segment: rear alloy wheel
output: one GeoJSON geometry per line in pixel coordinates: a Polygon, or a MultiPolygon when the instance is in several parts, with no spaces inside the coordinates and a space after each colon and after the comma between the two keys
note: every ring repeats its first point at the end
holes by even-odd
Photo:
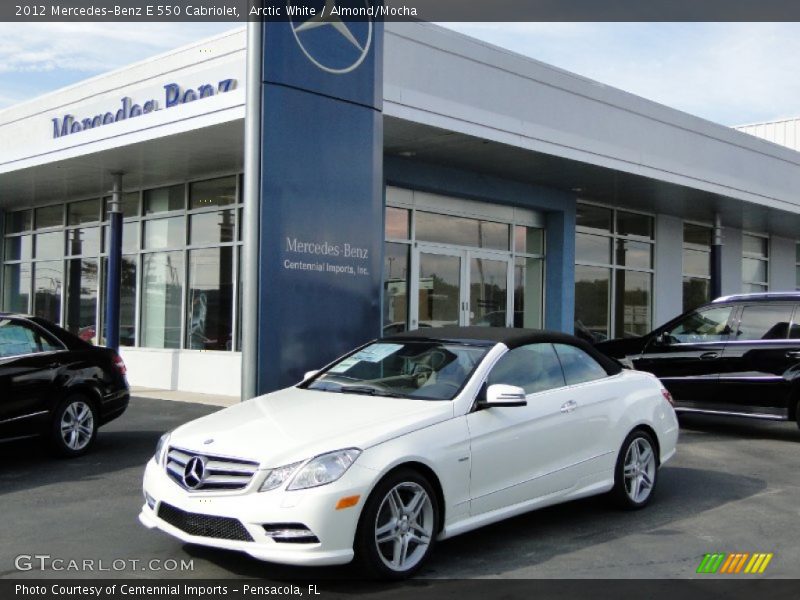
{"type": "Polygon", "coordinates": [[[622,508],[633,510],[644,507],[650,500],[656,485],[658,468],[656,453],[656,446],[650,434],[641,430],[637,430],[629,434],[622,446],[617,462],[615,472],[615,484],[611,494],[616,503],[622,508]]]}
{"type": "Polygon", "coordinates": [[[438,528],[439,513],[436,496],[427,480],[415,471],[403,470],[391,475],[379,483],[366,503],[356,538],[356,554],[361,567],[366,570],[368,576],[388,579],[403,579],[410,576],[419,569],[432,550],[438,528]]]}
{"type": "Polygon", "coordinates": [[[89,401],[81,395],[73,395],[64,400],[59,406],[55,413],[51,435],[51,444],[57,453],[67,457],[73,457],[81,455],[88,451],[96,438],[97,430],[97,420],[94,409],[89,401]]]}

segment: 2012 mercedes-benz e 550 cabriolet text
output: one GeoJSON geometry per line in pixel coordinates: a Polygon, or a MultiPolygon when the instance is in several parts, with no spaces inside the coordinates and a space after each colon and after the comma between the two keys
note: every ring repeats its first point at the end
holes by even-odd
{"type": "Polygon", "coordinates": [[[669,394],[653,375],[625,369],[574,336],[533,330],[449,327],[402,333],[363,346],[296,385],[231,407],[181,426],[162,437],[144,475],[144,502],[139,519],[147,527],[160,529],[186,542],[242,551],[262,560],[299,565],[345,564],[355,559],[370,577],[403,578],[417,571],[438,541],[537,508],[595,494],[608,493],[622,508],[643,508],[652,499],[659,467],[674,455],[679,428],[669,394]]]}

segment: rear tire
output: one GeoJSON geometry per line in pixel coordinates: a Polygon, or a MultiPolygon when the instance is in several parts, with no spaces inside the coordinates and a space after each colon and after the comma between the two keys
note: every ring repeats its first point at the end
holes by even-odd
{"type": "Polygon", "coordinates": [[[610,495],[613,502],[620,508],[627,510],[637,510],[642,508],[650,502],[657,482],[658,464],[656,453],[656,445],[651,434],[643,430],[638,429],[633,431],[627,436],[620,449],[615,468],[615,483],[610,495]]]}
{"type": "Polygon", "coordinates": [[[378,483],[365,504],[358,525],[354,547],[359,576],[376,579],[402,580],[411,576],[420,569],[431,553],[439,530],[440,514],[437,497],[431,484],[426,478],[416,471],[404,468],[391,473],[378,483]]]}
{"type": "Polygon", "coordinates": [[[66,398],[59,404],[54,413],[50,431],[50,446],[57,455],[68,458],[76,457],[85,454],[94,443],[97,435],[98,419],[94,406],[88,398],[80,394],[72,394],[66,398]]]}

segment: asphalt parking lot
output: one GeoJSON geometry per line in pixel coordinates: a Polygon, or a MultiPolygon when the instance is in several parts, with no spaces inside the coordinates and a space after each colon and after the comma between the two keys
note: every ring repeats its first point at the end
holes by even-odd
{"type": "MultiPolygon", "coordinates": [[[[655,500],[643,511],[628,513],[610,509],[602,499],[587,499],[535,512],[443,542],[420,577],[443,578],[501,577],[509,578],[692,578],[705,552],[774,552],[774,557],[763,577],[795,577],[800,559],[800,430],[793,424],[695,417],[684,419],[677,458],[661,470],[655,500]]],[[[93,453],[75,460],[53,460],[36,442],[12,443],[0,446],[0,511],[3,521],[0,543],[0,577],[181,577],[204,578],[259,577],[274,579],[358,577],[350,568],[302,569],[265,564],[238,553],[187,545],[160,532],[146,530],[136,519],[141,503],[141,474],[160,434],[184,422],[213,411],[215,407],[160,400],[134,399],[126,415],[102,429],[93,453]],[[68,560],[103,559],[106,565],[118,559],[143,563],[155,559],[192,560],[193,570],[168,572],[133,569],[101,572],[40,570],[38,566],[23,572],[14,567],[18,555],[43,555],[68,560]]]]}

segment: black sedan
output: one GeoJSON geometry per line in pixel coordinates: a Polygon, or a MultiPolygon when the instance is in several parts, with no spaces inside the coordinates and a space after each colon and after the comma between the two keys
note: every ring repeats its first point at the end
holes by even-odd
{"type": "Polygon", "coordinates": [[[94,346],[61,328],[39,317],[0,313],[0,441],[40,436],[46,439],[57,454],[69,457],[81,455],[89,450],[96,437],[98,427],[121,415],[128,406],[129,390],[125,376],[125,364],[113,349],[94,346]]]}

